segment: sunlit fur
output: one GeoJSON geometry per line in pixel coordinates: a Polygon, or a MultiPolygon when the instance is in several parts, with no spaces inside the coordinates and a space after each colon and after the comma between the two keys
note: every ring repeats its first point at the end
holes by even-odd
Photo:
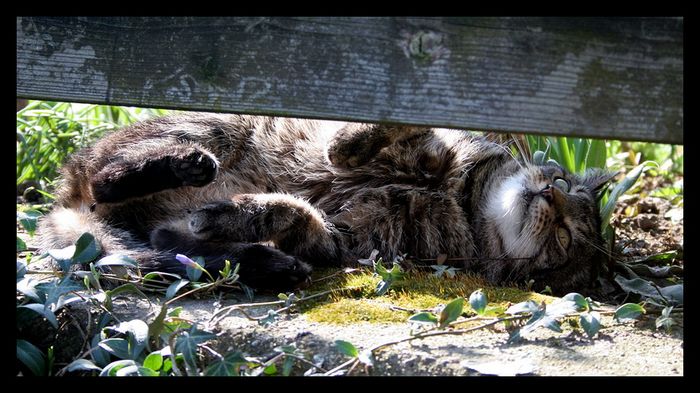
{"type": "Polygon", "coordinates": [[[226,258],[241,263],[241,280],[257,287],[289,288],[304,284],[313,266],[354,264],[376,249],[385,261],[404,254],[415,259],[437,258],[441,253],[461,261],[458,266],[481,273],[494,283],[535,281],[539,285],[549,285],[556,291],[581,290],[593,282],[600,259],[600,219],[596,206],[596,193],[610,178],[600,170],[578,178],[554,166],[537,167],[514,160],[506,148],[464,131],[200,113],[153,119],[112,133],[75,155],[64,165],[55,210],[40,222],[40,238],[44,249],[70,246],[83,230],[94,233],[107,253],[128,253],[146,268],[183,273],[185,268],[174,259],[175,252],[205,256],[210,270],[217,271],[226,258]],[[558,177],[569,180],[570,190],[551,189],[547,197],[541,192],[558,177]]]}

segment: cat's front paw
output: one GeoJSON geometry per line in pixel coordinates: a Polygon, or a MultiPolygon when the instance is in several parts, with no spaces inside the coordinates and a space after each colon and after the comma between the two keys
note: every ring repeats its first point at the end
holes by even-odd
{"type": "Polygon", "coordinates": [[[182,181],[184,186],[190,186],[201,187],[213,181],[216,176],[218,165],[215,158],[209,154],[198,150],[195,150],[185,155],[172,158],[170,164],[174,174],[182,181]]]}
{"type": "Polygon", "coordinates": [[[306,288],[310,285],[312,269],[308,264],[293,256],[285,254],[279,250],[258,244],[252,244],[239,255],[238,260],[240,264],[239,274],[243,283],[257,289],[283,291],[306,288]]]}

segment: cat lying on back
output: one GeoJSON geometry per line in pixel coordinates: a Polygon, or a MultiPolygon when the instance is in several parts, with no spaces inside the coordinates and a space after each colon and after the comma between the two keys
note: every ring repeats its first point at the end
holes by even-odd
{"type": "Polygon", "coordinates": [[[556,293],[584,290],[595,280],[602,257],[601,221],[597,206],[597,194],[611,178],[602,171],[590,171],[583,178],[567,173],[558,166],[534,166],[516,161],[502,146],[462,131],[349,123],[334,131],[317,121],[249,116],[195,113],[154,119],[108,134],[94,145],[73,155],[63,168],[55,209],[39,223],[42,249],[61,248],[73,244],[82,232],[91,232],[100,242],[105,254],[120,253],[134,258],[145,269],[185,274],[185,268],[174,255],[203,256],[211,274],[223,268],[224,259],[240,264],[240,281],[255,288],[286,290],[306,285],[313,266],[336,266],[353,264],[376,249],[385,261],[404,254],[417,258],[435,258],[442,253],[461,260],[459,267],[482,274],[492,283],[523,282],[533,279],[540,289],[548,284],[556,293]],[[259,243],[272,242],[276,247],[259,243]]]}

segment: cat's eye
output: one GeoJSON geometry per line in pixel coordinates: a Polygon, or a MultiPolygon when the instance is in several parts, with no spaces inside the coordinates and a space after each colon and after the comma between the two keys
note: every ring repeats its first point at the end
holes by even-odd
{"type": "Polygon", "coordinates": [[[556,234],[557,240],[562,247],[567,251],[569,247],[571,242],[571,237],[570,233],[566,228],[562,227],[557,227],[556,232],[556,234]]]}
{"type": "Polygon", "coordinates": [[[566,179],[562,178],[559,177],[554,179],[553,185],[558,188],[565,192],[569,192],[570,188],[570,184],[569,183],[566,179]]]}

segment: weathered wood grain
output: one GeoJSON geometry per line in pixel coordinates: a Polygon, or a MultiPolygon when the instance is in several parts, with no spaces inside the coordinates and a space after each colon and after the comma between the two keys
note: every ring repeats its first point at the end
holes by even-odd
{"type": "Polygon", "coordinates": [[[117,17],[18,17],[17,22],[17,97],[126,105],[381,122],[391,122],[486,130],[553,134],[678,143],[683,143],[683,18],[387,18],[275,17],[271,18],[117,17]]]}

